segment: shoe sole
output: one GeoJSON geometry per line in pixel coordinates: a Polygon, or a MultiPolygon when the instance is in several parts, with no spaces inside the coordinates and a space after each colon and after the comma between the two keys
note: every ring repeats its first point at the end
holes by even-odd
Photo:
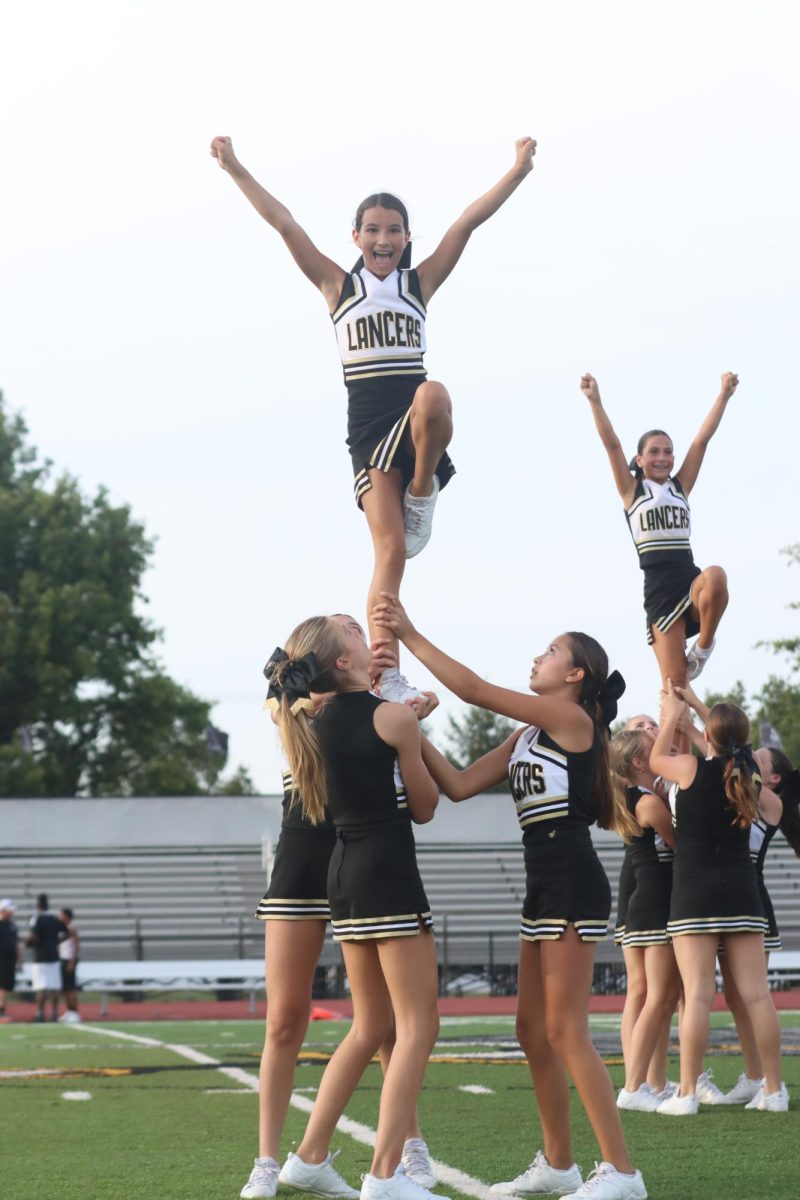
{"type": "Polygon", "coordinates": [[[310,1185],[291,1182],[279,1177],[279,1185],[287,1187],[301,1192],[318,1196],[326,1200],[358,1200],[360,1193],[354,1189],[347,1192],[339,1191],[320,1190],[310,1185]]]}

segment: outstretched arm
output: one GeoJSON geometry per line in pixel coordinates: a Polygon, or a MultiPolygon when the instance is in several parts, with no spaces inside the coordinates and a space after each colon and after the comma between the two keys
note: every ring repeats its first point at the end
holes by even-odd
{"type": "Polygon", "coordinates": [[[591,374],[587,373],[581,377],[580,388],[589,401],[596,428],[609,459],[616,487],[626,507],[631,504],[636,485],[619,439],[602,404],[597,381],[591,374]]]}
{"type": "Polygon", "coordinates": [[[593,723],[587,712],[573,701],[526,694],[495,686],[440,650],[414,628],[397,597],[386,592],[381,592],[382,601],[373,609],[372,620],[388,629],[447,687],[464,702],[528,724],[544,728],[567,752],[582,752],[591,746],[594,733],[593,723]]]}
{"type": "Polygon", "coordinates": [[[671,751],[679,722],[686,711],[686,704],[674,690],[671,680],[668,680],[668,690],[662,705],[660,728],[651,753],[649,763],[651,771],[665,779],[676,783],[682,788],[688,788],[696,776],[698,759],[694,755],[688,754],[673,755],[671,751]]]}
{"type": "Polygon", "coordinates": [[[228,173],[259,214],[279,233],[300,269],[312,283],[320,289],[331,311],[336,307],[345,277],[344,270],[320,252],[286,207],[257,182],[238,160],[233,150],[231,138],[219,136],[211,141],[210,154],[216,158],[221,168],[228,173]]]}
{"type": "Polygon", "coordinates": [[[684,461],[676,474],[687,496],[696,482],[709,442],[719,426],[728,402],[736,390],[739,380],[736,374],[729,372],[722,375],[720,392],[689,448],[684,461]]]}
{"type": "Polygon", "coordinates": [[[499,746],[482,756],[463,770],[456,768],[447,759],[426,737],[422,737],[422,757],[429,772],[442,792],[452,801],[458,802],[491,789],[506,778],[511,751],[520,731],[516,730],[499,746]]]}
{"type": "Polygon", "coordinates": [[[531,171],[533,166],[532,160],[536,150],[536,141],[529,137],[523,137],[516,142],[516,157],[514,165],[496,185],[469,206],[447,231],[434,252],[419,265],[418,270],[423,299],[426,304],[455,267],[473,232],[499,209],[531,171]]]}

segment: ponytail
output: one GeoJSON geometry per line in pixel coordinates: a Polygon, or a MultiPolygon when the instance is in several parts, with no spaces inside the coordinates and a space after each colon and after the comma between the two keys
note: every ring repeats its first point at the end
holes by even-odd
{"type": "Polygon", "coordinates": [[[608,660],[605,650],[595,639],[584,633],[572,631],[567,633],[570,642],[573,664],[584,671],[578,702],[592,719],[599,744],[599,755],[595,773],[592,798],[595,821],[600,828],[609,829],[613,827],[615,806],[609,762],[609,727],[617,714],[617,701],[625,690],[625,681],[617,670],[608,675],[608,660]]]}
{"type": "Polygon", "coordinates": [[[633,758],[640,757],[648,760],[652,741],[644,731],[639,730],[617,732],[610,741],[609,751],[613,796],[613,813],[610,828],[620,836],[624,842],[629,843],[641,835],[642,831],[629,807],[628,800],[628,789],[633,783],[633,758]]]}
{"type": "Polygon", "coordinates": [[[729,702],[723,702],[712,706],[706,721],[706,733],[709,741],[724,761],[723,774],[723,785],[727,799],[734,812],[732,824],[746,829],[758,819],[757,802],[761,781],[748,739],[750,731],[749,718],[739,706],[729,702]]]}

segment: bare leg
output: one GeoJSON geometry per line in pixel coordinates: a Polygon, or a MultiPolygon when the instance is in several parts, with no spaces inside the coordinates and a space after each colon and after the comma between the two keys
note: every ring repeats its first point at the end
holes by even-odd
{"type": "MultiPolygon", "coordinates": [[[[393,1032],[391,1040],[386,1042],[380,1047],[379,1056],[382,1070],[385,1077],[393,1050],[395,1043],[395,1037],[393,1032]]],[[[418,1139],[422,1137],[419,1121],[419,1116],[417,1107],[415,1106],[413,1115],[404,1139],[418,1139]]]]}
{"type": "Polygon", "coordinates": [[[729,961],[729,969],[750,1019],[756,1044],[763,1066],[766,1093],[773,1093],[779,1090],[781,1082],[780,1073],[780,1032],[778,1016],[768,987],[762,934],[741,933],[724,936],[725,956],[729,961]]]}
{"type": "Polygon", "coordinates": [[[763,1078],[763,1067],[756,1043],[755,1036],[748,1012],[733,978],[726,954],[720,954],[719,963],[722,975],[725,1000],[733,1017],[743,1056],[745,1075],[750,1079],[756,1080],[763,1078]]]}
{"type": "Polygon", "coordinates": [[[721,619],[727,607],[729,599],[726,572],[720,566],[710,566],[694,579],[691,590],[692,604],[691,612],[700,625],[698,640],[698,646],[703,649],[710,648],[721,619]]]}
{"type": "Polygon", "coordinates": [[[371,620],[372,608],[379,602],[381,590],[397,594],[403,577],[406,559],[404,520],[402,502],[402,480],[399,470],[393,469],[386,473],[373,469],[368,472],[372,487],[362,496],[362,504],[372,538],[374,553],[374,568],[367,599],[367,612],[370,640],[390,638],[392,653],[397,653],[397,641],[387,628],[373,624],[371,620]]]}
{"type": "Polygon", "coordinates": [[[528,1062],[539,1111],[545,1155],[551,1166],[559,1170],[568,1170],[574,1164],[569,1117],[569,1084],[564,1066],[548,1040],[545,1017],[545,999],[540,952],[544,943],[520,941],[518,1004],[516,1026],[517,1037],[528,1062]]]}
{"type": "Polygon", "coordinates": [[[581,941],[571,924],[559,940],[541,944],[541,967],[545,998],[546,1022],[548,1040],[572,1079],[599,1144],[602,1158],[624,1174],[633,1170],[628,1154],[610,1077],[592,1042],[589,1032],[588,1015],[595,950],[594,944],[581,941]]]}
{"type": "Polygon", "coordinates": [[[674,1007],[672,1012],[666,1017],[659,1032],[654,1050],[649,1064],[646,1081],[654,1092],[662,1092],[666,1086],[667,1080],[667,1059],[669,1051],[671,1030],[671,1023],[674,1012],[674,1007]]]}
{"type": "Polygon", "coordinates": [[[394,1010],[396,1039],[382,1088],[374,1154],[370,1173],[379,1178],[391,1178],[400,1161],[404,1142],[413,1121],[429,1055],[438,1033],[436,948],[434,938],[426,932],[413,937],[382,939],[377,943],[380,963],[394,1010]]]}
{"type": "Polygon", "coordinates": [[[437,465],[452,438],[453,431],[452,408],[448,392],[442,383],[427,381],[417,388],[411,408],[409,426],[415,457],[415,474],[410,486],[411,495],[429,496],[433,489],[433,476],[437,465]]]}
{"type": "Polygon", "coordinates": [[[324,942],[326,923],[320,920],[294,921],[267,920],[265,924],[265,971],[268,1002],[264,1045],[259,1074],[259,1156],[278,1160],[280,1143],[293,1085],[297,1059],[309,1021],[311,993],[314,973],[324,942]]]}
{"type": "Polygon", "coordinates": [[[647,980],[647,995],[643,1009],[634,1027],[630,1048],[630,1063],[626,1063],[626,1090],[635,1091],[644,1083],[655,1048],[667,1022],[674,1011],[678,996],[678,973],[674,955],[671,945],[648,946],[645,950],[645,965],[647,980]]]}
{"type": "Polygon", "coordinates": [[[630,1057],[630,1043],[634,1027],[644,1005],[647,991],[644,956],[644,949],[640,947],[623,947],[623,956],[625,964],[627,981],[625,1005],[622,1012],[620,1033],[623,1057],[628,1070],[630,1057]]]}
{"type": "Polygon", "coordinates": [[[652,627],[653,639],[653,648],[656,655],[661,675],[662,689],[666,690],[668,678],[681,687],[688,681],[685,648],[685,621],[680,617],[665,634],[656,627],[652,627]]]}
{"type": "Polygon", "coordinates": [[[694,1095],[697,1079],[701,1072],[708,1041],[709,1017],[716,989],[715,967],[718,934],[686,935],[675,937],[672,942],[683,985],[683,1008],[680,1027],[681,1096],[694,1095]]]}

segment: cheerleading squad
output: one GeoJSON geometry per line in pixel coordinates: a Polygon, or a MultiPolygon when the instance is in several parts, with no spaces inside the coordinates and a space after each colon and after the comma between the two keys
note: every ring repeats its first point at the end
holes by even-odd
{"type": "Polygon", "coordinates": [[[676,472],[672,439],[660,428],[644,433],[629,463],[590,374],[580,380],[625,511],[643,575],[647,641],[655,651],[664,701],[660,726],[643,716],[612,739],[609,731],[626,684],[596,639],[580,631],[561,632],[534,658],[526,692],[494,687],[416,630],[397,596],[407,562],[428,544],[437,497],[451,478],[452,405],[445,385],[426,379],[426,304],[456,266],[473,232],[501,208],[531,171],[537,142],[521,137],[509,172],[459,216],[430,256],[413,269],[406,207],[390,193],[375,193],[359,204],[351,233],[361,255],[350,272],[326,257],[285,207],[241,166],[229,138],[217,137],[210,151],[264,220],[279,233],[298,267],[323,295],[333,322],[348,392],[348,438],[356,498],[374,542],[374,568],[367,599],[368,636],[353,617],[339,614],[303,620],[267,662],[268,699],[286,759],[283,822],[270,884],[256,915],[265,922],[268,1009],[260,1078],[259,1153],[241,1198],[272,1198],[281,1184],[321,1196],[368,1200],[431,1200],[437,1174],[417,1119],[416,1105],[438,1026],[434,922],[417,866],[412,825],[433,819],[440,792],[456,803],[508,781],[521,829],[527,891],[521,915],[517,1035],[530,1067],[543,1145],[520,1176],[491,1186],[494,1198],[548,1194],[602,1200],[644,1200],[646,1185],[629,1157],[620,1116],[621,1108],[691,1116],[702,1102],[742,1103],[768,1113],[786,1110],[778,1022],[767,987],[766,956],[778,937],[763,879],[764,855],[778,826],[800,854],[799,776],[777,751],[749,749],[749,720],[734,704],[704,709],[689,686],[707,663],[729,597],[721,566],[697,567],[692,557],[689,498],[707,449],[739,381],[734,373],[723,374],[719,394],[676,472]],[[328,923],[343,952],[353,1003],[353,1024],[327,1065],[303,1139],[280,1167],[280,1142],[309,1013],[311,985],[328,923]],[[630,983],[621,1027],[627,1079],[618,1097],[588,1032],[595,945],[607,936],[612,892],[590,837],[593,824],[619,832],[626,843],[617,927],[630,983]],[[399,674],[401,644],[459,699],[521,723],[501,745],[459,772],[420,732],[419,722],[438,702],[399,674]],[[329,1145],[337,1122],[375,1053],[384,1071],[373,1160],[358,1191],[334,1167],[329,1145]],[[744,1051],[745,1073],[726,1097],[702,1070],[718,958],[744,1051]],[[570,1078],[597,1139],[601,1161],[585,1181],[573,1158],[569,1113],[570,1078]],[[675,1006],[680,1013],[681,1085],[666,1079],[666,1054],[675,1006]],[[703,731],[691,724],[689,706],[701,715],[703,731]]]}

